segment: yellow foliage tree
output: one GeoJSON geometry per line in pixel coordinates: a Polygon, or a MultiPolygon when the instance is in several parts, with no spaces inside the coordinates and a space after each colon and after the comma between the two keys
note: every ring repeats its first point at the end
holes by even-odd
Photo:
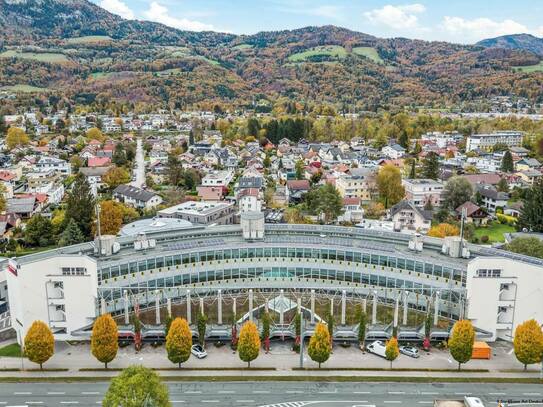
{"type": "Polygon", "coordinates": [[[531,319],[517,326],[513,342],[515,355],[520,362],[524,364],[524,369],[526,370],[528,364],[538,363],[542,360],[543,352],[543,332],[537,321],[533,319],[531,319]]]}
{"type": "Polygon", "coordinates": [[[322,363],[326,362],[330,356],[332,349],[332,344],[331,337],[329,331],[327,327],[324,323],[319,323],[315,326],[315,330],[313,335],[310,339],[308,347],[308,354],[312,360],[318,363],[319,369],[322,363]]]}
{"type": "Polygon", "coordinates": [[[116,235],[121,228],[123,221],[123,205],[119,203],[114,201],[109,200],[107,201],[102,201],[100,204],[100,225],[102,234],[116,235]]]}
{"type": "Polygon", "coordinates": [[[379,193],[384,203],[385,209],[399,202],[404,196],[405,191],[401,181],[401,173],[399,169],[392,164],[388,164],[381,168],[377,176],[377,185],[379,193]]]}
{"type": "Polygon", "coordinates": [[[11,150],[17,147],[21,147],[29,144],[29,138],[25,131],[20,128],[14,127],[10,127],[7,134],[6,139],[6,145],[9,150],[11,150]]]}
{"type": "Polygon", "coordinates": [[[238,343],[237,348],[238,353],[241,360],[248,363],[248,367],[250,367],[250,362],[258,357],[261,344],[260,337],[258,330],[256,326],[253,322],[249,321],[242,326],[240,331],[238,343]]]}
{"type": "Polygon", "coordinates": [[[387,360],[390,361],[390,366],[392,369],[392,364],[395,359],[399,356],[399,352],[398,341],[396,337],[392,337],[391,339],[387,341],[385,351],[385,355],[387,360]]]}
{"type": "Polygon", "coordinates": [[[98,317],[94,323],[91,338],[91,351],[94,357],[99,361],[105,364],[106,370],[108,363],[115,359],[118,349],[118,330],[116,322],[113,319],[109,313],[98,317]]]}
{"type": "Polygon", "coordinates": [[[192,343],[192,333],[186,320],[182,318],[176,318],[170,325],[166,339],[166,347],[168,358],[172,363],[177,363],[180,369],[182,363],[186,362],[190,358],[192,343]]]}
{"type": "Polygon", "coordinates": [[[454,324],[448,343],[451,355],[458,363],[458,370],[460,370],[461,364],[467,362],[472,358],[473,346],[475,338],[475,331],[470,320],[460,320],[454,324]]]}
{"type": "Polygon", "coordinates": [[[444,238],[448,236],[459,236],[460,232],[457,226],[451,224],[445,223],[441,223],[431,228],[428,233],[428,236],[442,238],[444,238]]]}
{"type": "Polygon", "coordinates": [[[102,178],[103,182],[107,184],[110,189],[113,189],[120,185],[130,182],[130,176],[129,172],[125,169],[120,167],[113,167],[107,171],[102,178]]]}
{"type": "Polygon", "coordinates": [[[54,353],[54,338],[52,333],[48,326],[43,321],[34,321],[27,333],[24,340],[24,352],[29,360],[40,365],[40,369],[42,369],[44,364],[54,353]]]}
{"type": "Polygon", "coordinates": [[[86,135],[89,140],[97,140],[101,142],[105,141],[105,137],[100,129],[94,127],[87,130],[86,135]]]}

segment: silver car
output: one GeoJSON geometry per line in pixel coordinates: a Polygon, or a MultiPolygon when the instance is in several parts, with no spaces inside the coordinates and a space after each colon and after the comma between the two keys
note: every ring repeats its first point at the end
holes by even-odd
{"type": "Polygon", "coordinates": [[[409,346],[401,346],[399,349],[400,353],[401,353],[410,357],[415,358],[419,358],[420,354],[419,355],[419,351],[417,348],[409,346]]]}
{"type": "Polygon", "coordinates": [[[192,346],[191,351],[192,354],[199,359],[201,359],[207,357],[207,353],[200,344],[196,344],[192,346]]]}

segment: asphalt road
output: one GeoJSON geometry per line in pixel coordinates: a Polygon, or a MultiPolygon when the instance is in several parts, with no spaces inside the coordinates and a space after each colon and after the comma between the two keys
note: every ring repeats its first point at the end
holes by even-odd
{"type": "MultiPolygon", "coordinates": [[[[479,397],[485,402],[485,406],[497,406],[497,400],[514,400],[513,404],[504,404],[504,406],[523,406],[543,404],[543,385],[507,384],[447,383],[426,384],[410,383],[342,383],[294,382],[228,382],[182,383],[168,383],[172,405],[219,407],[225,406],[278,407],[301,407],[306,406],[329,407],[379,407],[383,406],[416,407],[432,406],[435,399],[461,399],[465,394],[479,397]],[[540,404],[522,404],[522,400],[532,400],[540,404]]],[[[108,383],[54,383],[0,384],[0,406],[6,406],[94,406],[101,403],[101,399],[107,390],[108,383]]]]}

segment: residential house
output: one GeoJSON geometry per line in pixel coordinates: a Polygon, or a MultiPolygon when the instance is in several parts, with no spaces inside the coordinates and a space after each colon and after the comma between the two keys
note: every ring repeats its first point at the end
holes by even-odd
{"type": "Polygon", "coordinates": [[[43,171],[47,170],[52,169],[62,174],[67,175],[71,175],[71,164],[65,160],[59,158],[46,156],[40,158],[38,162],[36,162],[35,167],[37,171],[43,171]]]}
{"type": "Polygon", "coordinates": [[[434,207],[440,207],[442,203],[442,196],[444,188],[444,184],[440,181],[429,179],[403,179],[402,184],[405,190],[405,199],[406,199],[412,202],[417,206],[424,207],[429,202],[434,207]]]}
{"type": "Polygon", "coordinates": [[[341,196],[345,198],[355,197],[360,198],[363,203],[366,203],[371,201],[376,189],[376,174],[372,169],[364,168],[352,168],[349,174],[341,174],[337,179],[335,184],[341,196]]]}
{"type": "Polygon", "coordinates": [[[458,207],[455,211],[460,219],[464,212],[465,219],[468,223],[472,223],[477,226],[486,225],[488,220],[488,215],[485,209],[480,207],[472,202],[468,201],[458,207]]]}
{"type": "Polygon", "coordinates": [[[407,200],[402,200],[390,209],[388,215],[389,219],[393,222],[395,231],[418,232],[423,233],[427,233],[431,227],[432,211],[428,211],[416,206],[411,202],[407,200]]]}
{"type": "Polygon", "coordinates": [[[394,160],[402,158],[406,153],[406,149],[398,144],[393,144],[383,147],[382,152],[385,156],[389,158],[394,160]]]}
{"type": "Polygon", "coordinates": [[[481,198],[481,206],[485,208],[489,213],[496,213],[496,209],[505,207],[510,197],[508,193],[499,191],[494,187],[489,185],[481,184],[477,184],[476,190],[481,198]]]}
{"type": "Polygon", "coordinates": [[[310,189],[310,184],[309,180],[289,180],[286,184],[288,191],[289,202],[296,203],[301,202],[303,197],[310,189]]]}
{"type": "Polygon", "coordinates": [[[348,222],[356,224],[361,222],[363,219],[364,211],[361,206],[361,199],[358,197],[344,197],[343,200],[343,214],[339,217],[338,221],[348,222]]]}
{"type": "Polygon", "coordinates": [[[113,192],[113,198],[118,201],[140,209],[153,209],[162,203],[162,198],[154,192],[149,191],[130,185],[119,185],[113,192]]]}

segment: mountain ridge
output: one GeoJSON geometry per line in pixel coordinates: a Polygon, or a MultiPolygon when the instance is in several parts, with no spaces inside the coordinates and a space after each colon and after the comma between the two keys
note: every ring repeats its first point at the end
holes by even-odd
{"type": "Polygon", "coordinates": [[[506,35],[482,40],[476,44],[487,47],[495,47],[519,50],[525,50],[543,56],[543,38],[539,38],[533,35],[523,33],[525,34],[520,34],[506,35]]]}

